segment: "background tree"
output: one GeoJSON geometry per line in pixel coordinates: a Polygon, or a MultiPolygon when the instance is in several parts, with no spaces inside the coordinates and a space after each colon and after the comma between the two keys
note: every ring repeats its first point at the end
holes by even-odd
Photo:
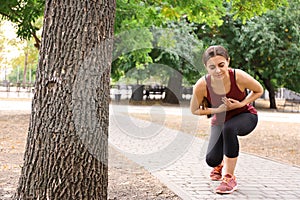
{"type": "MultiPolygon", "coordinates": [[[[201,24],[208,27],[211,31],[210,34],[214,35],[219,26],[226,23],[226,15],[234,19],[239,19],[243,24],[248,19],[266,12],[268,10],[277,8],[283,5],[286,6],[287,1],[271,0],[260,1],[256,0],[247,2],[238,0],[228,1],[230,0],[205,1],[201,0],[193,1],[192,0],[182,1],[165,0],[161,1],[132,1],[118,0],[117,5],[115,31],[117,35],[122,32],[143,27],[150,28],[154,26],[161,28],[166,28],[171,24],[178,24],[184,18],[187,24],[201,24]]],[[[43,11],[42,0],[27,0],[22,3],[19,1],[12,1],[1,4],[0,9],[0,15],[18,24],[19,29],[18,34],[25,37],[31,34],[35,37],[36,28],[32,24],[43,11]]],[[[126,73],[130,69],[134,68],[141,69],[147,67],[149,63],[159,61],[155,58],[162,58],[164,56],[152,57],[153,53],[152,48],[134,48],[136,51],[121,54],[114,58],[119,60],[113,63],[112,72],[112,77],[116,80],[126,73]],[[123,64],[126,61],[130,62],[123,64]]],[[[178,60],[174,60],[174,58],[179,59],[180,56],[171,54],[167,56],[168,52],[160,51],[166,57],[172,60],[165,61],[176,65],[169,66],[179,70],[179,68],[176,64],[182,63],[183,64],[188,63],[178,60]]],[[[190,79],[195,70],[185,66],[184,75],[189,75],[190,79]],[[191,71],[186,69],[192,69],[191,71]]],[[[152,37],[149,35],[143,39],[150,43],[152,37]]],[[[218,38],[224,41],[227,38],[218,38]]],[[[132,39],[128,43],[136,39],[132,39]]]]}
{"type": "Polygon", "coordinates": [[[6,38],[4,36],[4,30],[2,28],[2,23],[0,23],[1,28],[0,29],[0,54],[1,52],[0,57],[0,70],[2,70],[2,66],[4,61],[4,57],[3,53],[5,49],[6,45],[5,46],[6,40],[6,38]]]}
{"type": "MultiPolygon", "coordinates": [[[[168,28],[170,24],[177,25],[172,28],[180,29],[182,22],[186,23],[185,27],[193,26],[196,24],[203,24],[212,29],[217,29],[223,22],[225,14],[230,14],[233,18],[240,19],[244,22],[248,19],[256,15],[260,15],[269,9],[273,9],[281,5],[285,5],[286,1],[252,1],[249,3],[244,3],[240,1],[215,1],[211,2],[201,1],[166,1],[130,1],[130,6],[128,6],[122,1],[118,1],[117,12],[116,34],[129,29],[144,27],[151,27],[155,26],[161,28],[168,28]],[[149,6],[142,7],[146,4],[149,6]],[[122,13],[122,18],[120,13],[122,13]]],[[[113,63],[112,73],[113,78],[120,77],[121,74],[125,74],[127,70],[136,67],[135,63],[143,63],[144,58],[151,56],[150,62],[158,62],[162,64],[172,64],[169,66],[177,70],[182,76],[183,74],[179,69],[185,69],[184,75],[188,75],[190,80],[191,78],[196,76],[191,76],[200,68],[198,67],[196,71],[194,67],[187,67],[188,62],[183,60],[180,54],[185,51],[182,51],[178,54],[162,50],[153,50],[147,49],[139,49],[140,56],[136,57],[127,52],[119,57],[117,61],[113,63]],[[129,65],[121,61],[131,60],[129,65]],[[162,55],[156,55],[159,51],[162,55]],[[130,56],[130,59],[125,58],[130,56]],[[164,59],[165,63],[162,63],[164,59]]],[[[171,82],[180,83],[180,80],[174,81],[170,80],[169,86],[173,92],[177,93],[181,92],[175,89],[181,87],[177,85],[172,86],[171,82]]],[[[178,100],[171,101],[176,95],[168,99],[169,95],[166,95],[166,101],[170,103],[178,102],[178,100]]],[[[186,30],[187,34],[198,33],[194,31],[186,30]]],[[[132,46],[133,41],[129,39],[128,46],[132,46]]],[[[151,40],[150,36],[147,40],[151,40]]],[[[180,43],[180,40],[175,41],[180,43]]],[[[181,46],[179,43],[177,46],[181,46]]]]}
{"type": "Polygon", "coordinates": [[[276,89],[279,87],[285,87],[300,92],[300,87],[297,82],[299,81],[300,65],[299,61],[300,55],[300,2],[298,0],[294,1],[290,1],[290,7],[282,7],[276,10],[270,11],[263,15],[252,19],[242,28],[240,38],[240,46],[241,54],[244,59],[244,67],[250,69],[254,75],[256,75],[263,83],[269,93],[270,104],[270,108],[276,108],[275,95],[276,89]]]}
{"type": "Polygon", "coordinates": [[[299,1],[290,1],[290,5],[280,7],[275,10],[269,11],[261,16],[257,16],[249,20],[244,25],[240,19],[234,19],[233,15],[229,14],[223,18],[224,23],[218,27],[210,27],[205,24],[199,24],[196,31],[198,38],[202,39],[205,45],[214,44],[222,44],[230,50],[231,62],[231,66],[243,69],[257,78],[265,87],[269,92],[270,108],[276,108],[275,93],[278,87],[284,87],[299,92],[299,85],[297,83],[299,79],[299,58],[299,15],[299,1]]]}
{"type": "Polygon", "coordinates": [[[159,29],[157,34],[154,32],[157,38],[157,43],[155,46],[156,48],[152,49],[151,56],[157,64],[158,63],[169,66],[173,70],[169,70],[169,78],[166,90],[164,102],[174,104],[178,104],[182,97],[181,97],[183,77],[186,77],[191,83],[194,80],[190,77],[194,77],[203,71],[204,68],[199,67],[201,64],[201,56],[203,43],[196,39],[193,33],[194,27],[184,22],[173,23],[169,23],[169,29],[159,29]],[[173,27],[177,27],[174,29],[173,27]]]}
{"type": "Polygon", "coordinates": [[[19,50],[22,46],[20,41],[21,40],[16,38],[15,30],[13,27],[11,22],[7,21],[1,21],[0,24],[0,72],[1,70],[0,75],[1,75],[0,80],[3,80],[10,81],[9,76],[9,74],[12,68],[12,60],[16,57],[19,50]]]}
{"type": "Polygon", "coordinates": [[[202,44],[192,34],[193,27],[188,27],[188,24],[179,22],[176,24],[170,22],[168,27],[164,28],[136,29],[117,35],[122,39],[118,44],[118,38],[114,48],[116,48],[114,58],[118,58],[113,63],[112,72],[122,72],[120,73],[113,73],[112,77],[115,78],[120,75],[132,75],[127,73],[133,69],[138,69],[140,78],[144,77],[144,79],[148,78],[154,74],[146,73],[146,71],[151,71],[150,67],[160,65],[151,65],[151,63],[155,63],[167,66],[174,70],[169,70],[167,88],[164,101],[168,103],[179,103],[181,92],[182,80],[183,76],[189,77],[193,77],[192,74],[199,74],[199,68],[195,67],[200,63],[198,59],[202,49],[202,44]],[[176,29],[172,28],[177,25],[176,29]],[[121,53],[118,52],[120,48],[121,53]],[[130,34],[129,38],[126,37],[130,34]]]}
{"type": "Polygon", "coordinates": [[[80,1],[74,0],[67,1],[53,0],[46,0],[42,40],[35,87],[35,92],[32,105],[32,111],[28,136],[24,158],[24,162],[15,199],[106,199],[108,178],[107,169],[107,149],[109,90],[109,83],[110,65],[112,57],[112,49],[113,27],[115,8],[115,0],[80,1]]]}
{"type": "MultiPolygon", "coordinates": [[[[217,0],[213,1],[205,0],[187,0],[183,1],[165,0],[135,0],[131,1],[125,0],[117,0],[117,10],[115,28],[116,34],[125,30],[140,27],[148,27],[154,24],[158,26],[167,20],[170,21],[176,21],[183,16],[187,16],[189,21],[197,23],[205,23],[209,25],[221,25],[223,22],[221,18],[226,14],[225,3],[229,3],[232,7],[231,12],[235,18],[242,19],[244,22],[254,16],[260,15],[270,9],[274,9],[279,6],[286,4],[287,0],[266,0],[262,1],[258,0],[247,1],[235,0],[217,0]]],[[[28,39],[33,36],[36,41],[36,45],[38,48],[40,42],[35,32],[39,29],[34,23],[38,17],[43,16],[44,6],[45,0],[23,0],[25,1],[13,0],[8,1],[4,0],[1,0],[0,9],[0,13],[1,17],[7,19],[12,22],[17,24],[18,28],[18,35],[22,38],[28,39]]]]}
{"type": "Polygon", "coordinates": [[[25,87],[27,83],[32,83],[35,81],[35,77],[38,60],[38,51],[34,45],[34,41],[32,40],[29,41],[25,40],[23,45],[21,46],[22,50],[19,56],[15,58],[11,61],[12,69],[13,69],[11,73],[10,73],[8,77],[10,82],[16,83],[18,82],[22,82],[24,87],[25,87]]]}

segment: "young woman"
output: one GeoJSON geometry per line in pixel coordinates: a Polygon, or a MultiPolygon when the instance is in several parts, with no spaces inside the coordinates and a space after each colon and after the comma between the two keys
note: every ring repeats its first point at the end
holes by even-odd
{"type": "Polygon", "coordinates": [[[257,99],[262,95],[263,91],[261,84],[248,74],[242,70],[229,68],[230,59],[227,50],[221,46],[210,46],[204,53],[202,59],[208,74],[200,78],[195,85],[193,89],[193,94],[190,105],[191,112],[196,115],[213,115],[211,122],[211,132],[206,157],[206,163],[213,168],[209,177],[213,180],[222,180],[221,184],[217,187],[215,191],[222,194],[231,193],[237,189],[237,181],[234,172],[239,152],[239,147],[238,136],[243,136],[248,134],[253,131],[257,124],[258,119],[256,109],[250,103],[257,99]],[[224,176],[222,176],[222,171],[224,165],[224,176]],[[251,93],[245,92],[247,88],[251,93]]]}

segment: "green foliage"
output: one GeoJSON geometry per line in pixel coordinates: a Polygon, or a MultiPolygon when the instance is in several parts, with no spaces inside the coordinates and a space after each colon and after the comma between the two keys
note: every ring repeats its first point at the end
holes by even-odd
{"type": "MultiPolygon", "coordinates": [[[[227,14],[226,10],[228,2],[231,6],[230,13],[234,14],[234,18],[240,18],[244,21],[256,15],[260,15],[270,9],[274,9],[279,6],[286,5],[287,0],[255,0],[251,1],[241,0],[187,0],[183,1],[165,0],[117,0],[115,23],[115,33],[117,34],[123,31],[143,27],[160,26],[169,21],[179,21],[183,17],[187,17],[187,21],[198,23],[207,23],[209,26],[222,25],[222,18],[227,14]]],[[[42,16],[45,4],[45,0],[12,0],[8,1],[2,0],[0,6],[0,14],[2,18],[9,20],[18,25],[18,35],[22,38],[28,39],[32,36],[34,36],[39,27],[35,26],[34,24],[37,19],[42,16]]]]}
{"type": "Polygon", "coordinates": [[[288,0],[254,0],[250,1],[242,0],[184,0],[185,1],[173,0],[117,0],[116,20],[115,27],[116,33],[132,28],[143,27],[148,27],[152,25],[160,26],[164,23],[171,21],[176,22],[180,21],[182,17],[186,17],[188,21],[201,24],[204,23],[210,26],[220,26],[223,22],[222,18],[228,13],[228,5],[230,5],[230,14],[233,14],[235,19],[242,19],[245,23],[245,20],[257,15],[260,15],[271,9],[275,9],[279,6],[286,5],[288,0]]]}
{"type": "Polygon", "coordinates": [[[170,67],[189,77],[194,77],[193,74],[198,74],[203,68],[199,68],[200,64],[199,55],[202,55],[202,44],[193,34],[193,26],[184,22],[174,23],[169,22],[166,26],[166,28],[136,29],[122,33],[117,35],[114,47],[115,48],[114,55],[114,61],[112,65],[112,77],[116,80],[133,68],[141,69],[145,69],[153,62],[169,66],[170,67]]]}
{"type": "Polygon", "coordinates": [[[222,23],[221,17],[227,12],[223,6],[223,1],[221,0],[209,1],[211,0],[194,0],[176,1],[168,0],[166,1],[162,1],[163,6],[162,7],[161,14],[166,18],[173,21],[179,21],[182,16],[186,16],[189,21],[196,23],[205,23],[211,25],[209,26],[217,25],[221,25],[222,23]]]}
{"type": "Polygon", "coordinates": [[[261,17],[257,17],[248,22],[242,29],[240,39],[240,45],[243,58],[244,57],[246,66],[253,71],[263,79],[267,79],[271,80],[275,88],[278,87],[285,87],[300,92],[300,87],[298,83],[299,80],[300,66],[299,60],[300,56],[300,27],[299,23],[300,19],[300,10],[299,12],[300,5],[299,1],[291,1],[289,7],[282,7],[274,11],[270,11],[261,17]]]}
{"type": "MultiPolygon", "coordinates": [[[[183,1],[163,0],[144,0],[140,1],[136,0],[129,1],[121,0],[117,0],[115,31],[116,37],[124,38],[123,31],[132,33],[124,40],[122,46],[118,41],[117,53],[114,54],[114,62],[112,68],[112,78],[117,79],[124,75],[127,71],[136,67],[141,68],[147,67],[149,63],[154,62],[168,65],[183,74],[190,82],[194,82],[196,78],[203,74],[203,70],[201,62],[201,54],[203,47],[202,43],[197,40],[198,49],[191,49],[191,46],[195,45],[195,38],[193,34],[203,31],[202,27],[197,30],[192,29],[198,24],[205,26],[209,33],[208,34],[219,35],[213,30],[218,30],[220,25],[227,22],[225,18],[226,14],[244,21],[255,15],[261,14],[269,9],[273,9],[280,5],[285,4],[287,0],[281,1],[277,0],[273,1],[269,0],[259,1],[257,0],[249,2],[238,0],[232,1],[188,0],[183,1]],[[150,31],[153,35],[153,39],[148,35],[144,35],[145,29],[150,31]],[[158,27],[157,30],[161,29],[164,33],[160,35],[159,31],[154,32],[154,27],[158,27]],[[120,54],[120,49],[126,49],[121,51],[126,52],[126,54],[120,54]],[[134,35],[130,30],[138,30],[134,35]],[[151,41],[153,42],[153,46],[147,44],[151,41]],[[131,48],[132,54],[127,50],[131,48]],[[144,39],[139,38],[143,35],[144,39]],[[171,29],[168,33],[167,29],[171,29]],[[151,48],[155,48],[151,52],[151,48]],[[144,48],[140,47],[144,45],[144,48]]],[[[215,37],[216,43],[229,38],[219,38],[215,37]]],[[[203,40],[204,43],[209,44],[203,40]]]]}
{"type": "Polygon", "coordinates": [[[253,18],[251,17],[259,16],[268,11],[269,10],[274,10],[279,7],[282,6],[287,6],[287,2],[286,0],[282,1],[278,0],[263,0],[259,1],[239,0],[227,0],[228,3],[229,1],[230,7],[230,13],[233,14],[233,18],[234,20],[239,19],[245,24],[246,20],[253,18]]]}
{"type": "Polygon", "coordinates": [[[112,68],[112,75],[111,75],[114,80],[117,80],[130,70],[136,67],[138,69],[143,69],[150,63],[152,63],[152,59],[149,55],[153,47],[152,44],[153,36],[149,29],[134,29],[122,32],[115,36],[114,43],[113,59],[112,68]]]}
{"type": "Polygon", "coordinates": [[[210,27],[205,24],[199,24],[196,31],[198,37],[203,41],[205,46],[220,44],[226,47],[229,51],[231,59],[231,66],[237,68],[241,68],[254,76],[262,82],[269,80],[274,88],[281,87],[285,87],[295,91],[299,91],[299,60],[300,29],[299,25],[300,17],[298,0],[290,1],[290,6],[283,6],[273,11],[269,11],[261,16],[254,17],[245,24],[240,20],[235,20],[235,16],[231,13],[222,18],[224,22],[221,27],[210,27]]]}
{"type": "Polygon", "coordinates": [[[7,0],[2,0],[0,6],[0,16],[4,19],[8,20],[16,24],[18,28],[17,33],[17,35],[24,39],[29,39],[34,35],[36,35],[36,31],[40,28],[34,25],[37,19],[43,15],[44,6],[45,2],[44,0],[13,0],[5,1],[7,0]]]}
{"type": "MultiPolygon", "coordinates": [[[[241,0],[187,0],[183,1],[165,0],[117,0],[115,23],[115,35],[124,41],[117,41],[118,46],[115,49],[112,70],[112,77],[116,79],[122,76],[129,70],[134,68],[143,69],[153,62],[164,62],[168,63],[177,70],[184,74],[191,81],[196,73],[201,73],[199,57],[194,55],[201,52],[202,46],[201,44],[198,50],[188,48],[193,42],[182,41],[177,38],[172,39],[176,32],[188,27],[197,27],[197,30],[193,30],[187,29],[186,35],[193,35],[190,33],[195,33],[203,42],[205,46],[211,45],[207,42],[219,43],[223,43],[228,47],[236,47],[239,43],[237,35],[246,20],[253,18],[252,22],[256,23],[257,16],[262,14],[271,9],[275,9],[280,6],[287,6],[287,0],[255,0],[251,1],[241,0]],[[175,32],[159,37],[153,35],[153,27],[166,28],[171,28],[175,32]],[[227,35],[221,33],[225,28],[233,25],[233,27],[227,35]],[[123,37],[126,31],[130,32],[129,36],[123,37]],[[190,25],[183,27],[182,22],[190,25]],[[132,30],[137,30],[133,35],[132,30]],[[232,19],[228,21],[228,16],[232,19]],[[235,21],[239,21],[238,25],[235,21]],[[159,51],[153,49],[158,48],[159,51]]],[[[30,38],[30,36],[34,36],[38,43],[38,37],[36,37],[37,26],[33,25],[37,18],[42,16],[44,7],[44,0],[12,0],[1,2],[0,8],[0,14],[2,18],[7,19],[17,24],[18,28],[18,35],[22,38],[30,38]]],[[[251,59],[251,56],[257,57],[254,53],[261,52],[265,55],[267,50],[257,50],[250,48],[245,48],[245,52],[250,52],[251,55],[240,54],[233,52],[232,60],[240,65],[247,59],[251,59]]],[[[277,39],[270,34],[266,39],[276,43],[277,39]]],[[[276,59],[272,59],[273,64],[278,63],[276,59]]],[[[289,32],[295,30],[292,28],[288,28],[289,32]]],[[[247,32],[247,28],[244,26],[243,31],[247,32]]],[[[297,45],[292,49],[297,51],[297,45]]],[[[288,51],[284,54],[280,56],[287,55],[288,51]]],[[[270,62],[268,59],[263,62],[270,62]]],[[[289,66],[286,64],[280,67],[289,66]]],[[[261,44],[266,44],[261,40],[261,44]]],[[[294,73],[290,73],[292,77],[294,73]]]]}
{"type": "Polygon", "coordinates": [[[134,0],[130,1],[126,0],[117,0],[116,12],[115,23],[115,35],[117,35],[122,32],[134,29],[139,29],[145,27],[149,27],[154,25],[156,26],[160,26],[165,19],[163,19],[162,15],[159,14],[160,8],[156,6],[157,5],[150,3],[153,1],[142,1],[134,0]]]}
{"type": "Polygon", "coordinates": [[[188,24],[184,21],[176,23],[169,23],[168,28],[164,29],[157,29],[153,31],[156,39],[156,43],[154,46],[156,49],[152,51],[152,56],[157,63],[165,64],[183,74],[190,82],[194,81],[193,77],[200,74],[204,74],[204,68],[201,67],[201,57],[203,50],[203,45],[201,41],[199,41],[194,33],[194,24],[188,24]]]}

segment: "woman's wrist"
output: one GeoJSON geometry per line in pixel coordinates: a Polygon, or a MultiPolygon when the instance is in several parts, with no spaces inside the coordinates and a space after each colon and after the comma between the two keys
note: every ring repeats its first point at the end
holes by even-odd
{"type": "Polygon", "coordinates": [[[210,108],[210,114],[214,114],[221,113],[226,111],[226,106],[223,104],[222,104],[217,108],[210,108]]]}

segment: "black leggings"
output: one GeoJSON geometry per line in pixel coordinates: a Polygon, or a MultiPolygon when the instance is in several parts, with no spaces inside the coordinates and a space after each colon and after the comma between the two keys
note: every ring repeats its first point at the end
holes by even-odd
{"type": "Polygon", "coordinates": [[[224,153],[228,158],[233,158],[238,157],[239,153],[239,147],[238,136],[244,136],[248,134],[253,131],[257,124],[258,120],[257,115],[250,113],[242,113],[238,115],[225,122],[224,125],[215,125],[211,126],[211,133],[209,141],[208,148],[206,156],[206,161],[209,166],[213,167],[217,166],[222,162],[224,153]]]}

